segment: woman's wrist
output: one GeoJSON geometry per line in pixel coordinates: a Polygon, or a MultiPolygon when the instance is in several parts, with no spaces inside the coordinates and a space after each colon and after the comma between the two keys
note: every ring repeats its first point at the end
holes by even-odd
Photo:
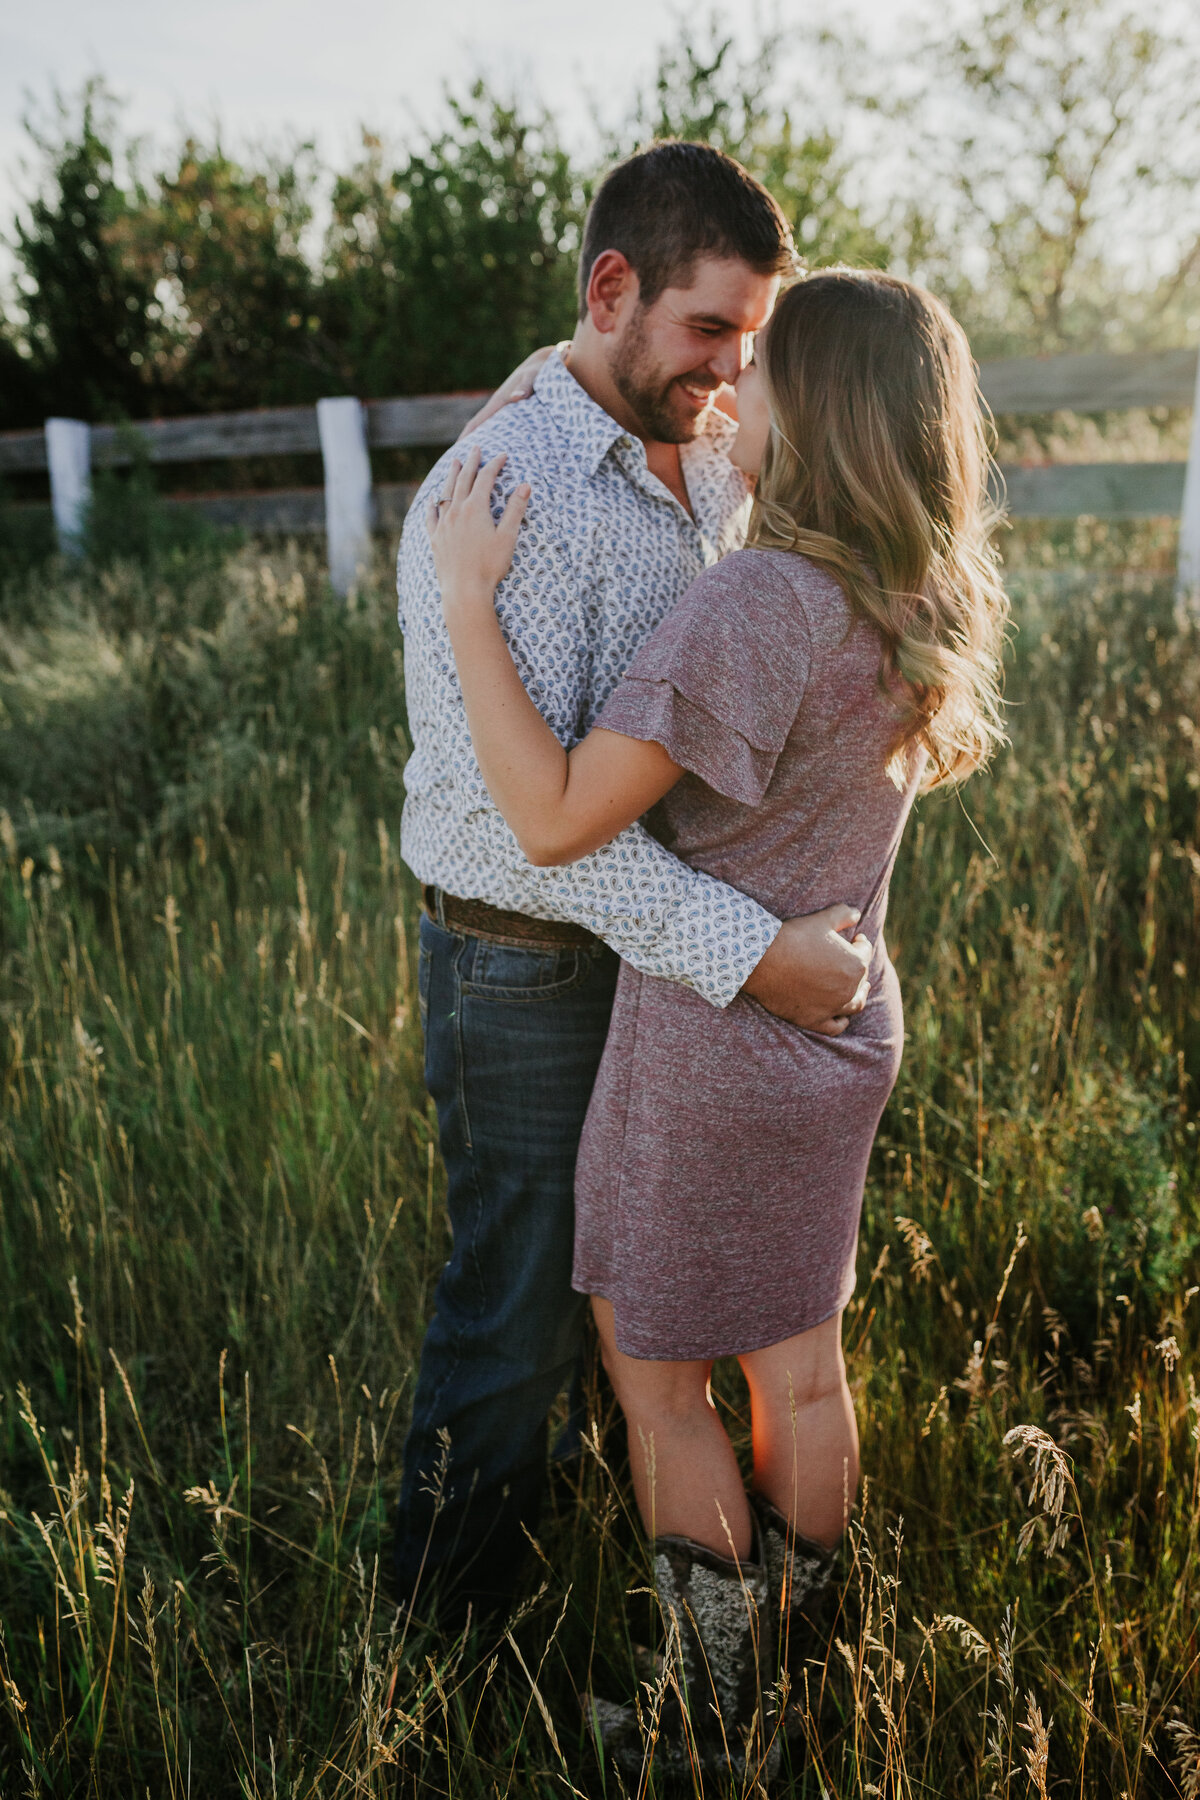
{"type": "Polygon", "coordinates": [[[482,612],[490,613],[494,611],[496,584],[478,575],[449,578],[442,586],[443,607],[447,610],[482,612]]]}

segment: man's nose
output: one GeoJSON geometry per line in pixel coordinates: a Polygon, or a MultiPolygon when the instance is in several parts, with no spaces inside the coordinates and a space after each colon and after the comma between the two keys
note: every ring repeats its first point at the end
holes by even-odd
{"type": "Polygon", "coordinates": [[[735,382],[744,365],[743,348],[743,336],[739,334],[729,334],[728,339],[723,339],[708,360],[708,368],[719,381],[731,384],[735,382]]]}

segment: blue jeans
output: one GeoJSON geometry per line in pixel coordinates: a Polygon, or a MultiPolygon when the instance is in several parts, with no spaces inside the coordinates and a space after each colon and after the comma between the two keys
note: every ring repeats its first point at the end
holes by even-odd
{"type": "Polygon", "coordinates": [[[433,1315],[421,1353],[397,1519],[395,1558],[399,1594],[421,1614],[436,1608],[440,1623],[458,1625],[470,1601],[477,1616],[494,1613],[511,1600],[527,1544],[523,1526],[534,1532],[546,1482],[548,1413],[579,1365],[586,1302],[570,1288],[574,1226],[573,1181],[577,1148],[610,1017],[619,959],[607,948],[547,949],[455,933],[424,916],[420,928],[419,998],[424,1031],[426,1083],[436,1104],[454,1248],[437,1285],[433,1315]]]}

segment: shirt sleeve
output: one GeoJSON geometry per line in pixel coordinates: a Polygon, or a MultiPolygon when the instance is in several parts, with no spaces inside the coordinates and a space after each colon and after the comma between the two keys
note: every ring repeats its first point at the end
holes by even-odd
{"type": "Polygon", "coordinates": [[[630,737],[661,743],[675,761],[726,797],[753,807],[763,800],[799,709],[812,660],[806,625],[791,587],[762,557],[740,552],[703,573],[641,650],[599,716],[597,725],[630,737]]]}
{"type": "MultiPolygon", "coordinates": [[[[533,868],[509,828],[492,802],[473,751],[425,526],[425,494],[420,494],[406,521],[398,568],[399,612],[405,635],[405,668],[414,745],[438,785],[440,804],[467,827],[494,892],[503,890],[507,904],[536,917],[574,922],[591,930],[640,971],[690,986],[717,1007],[726,1006],[735,997],[778,933],[780,920],[739,891],[681,862],[637,823],[594,853],[562,868],[533,868]]],[[[511,454],[495,504],[499,509],[515,482],[528,478],[533,490],[510,571],[497,594],[497,614],[527,690],[565,747],[580,738],[590,696],[591,643],[582,595],[587,547],[560,540],[545,481],[511,454]]]]}

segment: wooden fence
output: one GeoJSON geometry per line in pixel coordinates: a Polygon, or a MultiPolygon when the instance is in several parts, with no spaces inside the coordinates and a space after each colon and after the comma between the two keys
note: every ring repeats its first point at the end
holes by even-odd
{"type": "MultiPolygon", "coordinates": [[[[323,457],[324,488],[177,496],[169,504],[198,510],[218,523],[271,533],[326,533],[331,580],[345,594],[368,556],[371,531],[398,531],[417,484],[372,482],[371,449],[444,447],[453,442],[484,396],[471,393],[361,402],[353,397],[326,398],[313,407],[293,407],[145,422],[135,426],[151,463],[164,464],[308,453],[323,457]]],[[[1188,462],[1016,465],[1003,468],[1008,508],[1016,516],[1180,517],[1179,580],[1182,591],[1200,587],[1200,359],[1195,349],[1119,355],[1096,354],[1010,359],[981,365],[982,389],[995,415],[1004,416],[1159,407],[1193,408],[1188,462]]],[[[126,429],[51,418],[43,430],[0,434],[0,475],[48,471],[55,526],[64,549],[78,545],[89,498],[91,469],[131,462],[126,429]]]]}

